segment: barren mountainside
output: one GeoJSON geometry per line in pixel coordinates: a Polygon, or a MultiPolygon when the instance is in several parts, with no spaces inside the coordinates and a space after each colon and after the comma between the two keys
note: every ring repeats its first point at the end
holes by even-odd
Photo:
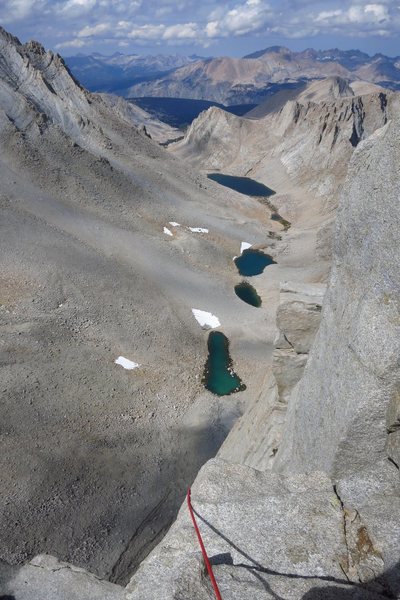
{"type": "Polygon", "coordinates": [[[183,140],[171,146],[171,151],[201,168],[254,177],[268,184],[272,183],[274,175],[273,161],[279,157],[280,167],[284,169],[288,179],[312,191],[312,196],[326,199],[325,213],[337,203],[337,190],[346,173],[348,161],[360,141],[385,124],[390,117],[392,92],[380,91],[363,95],[357,94],[345,80],[331,78],[323,81],[311,83],[291,100],[277,105],[273,98],[260,106],[261,118],[242,118],[231,115],[217,108],[212,108],[198,117],[189,128],[183,140]]]}

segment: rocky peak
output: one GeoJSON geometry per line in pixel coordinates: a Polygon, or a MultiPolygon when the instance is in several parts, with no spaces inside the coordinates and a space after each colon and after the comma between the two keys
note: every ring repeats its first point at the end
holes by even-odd
{"type": "Polygon", "coordinates": [[[260,58],[265,57],[272,54],[279,54],[289,56],[293,54],[289,48],[283,46],[275,45],[256,52],[250,54],[243,57],[245,59],[256,59],[260,58]]]}
{"type": "Polygon", "coordinates": [[[337,93],[336,97],[353,96],[354,92],[350,86],[349,81],[341,77],[338,76],[330,78],[332,85],[332,89],[337,93]]]}
{"type": "Polygon", "coordinates": [[[2,39],[7,42],[11,43],[17,46],[21,46],[22,45],[19,39],[8,32],[2,27],[0,25],[0,39],[2,39]]]}
{"type": "Polygon", "coordinates": [[[46,54],[46,50],[43,46],[43,45],[38,42],[34,40],[29,40],[23,47],[28,53],[32,53],[40,55],[44,55],[46,54]]]}
{"type": "Polygon", "coordinates": [[[2,59],[0,66],[0,106],[17,129],[25,130],[34,124],[43,123],[43,115],[45,115],[48,123],[60,126],[67,135],[73,134],[78,138],[83,118],[90,119],[90,109],[87,93],[79,87],[72,77],[61,59],[50,51],[46,51],[42,45],[33,40],[22,46],[17,39],[4,34],[4,29],[0,39],[2,59]]]}

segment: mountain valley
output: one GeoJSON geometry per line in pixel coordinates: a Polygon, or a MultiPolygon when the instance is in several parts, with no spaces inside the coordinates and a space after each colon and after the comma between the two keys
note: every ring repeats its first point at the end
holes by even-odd
{"type": "Polygon", "coordinates": [[[0,598],[18,600],[207,600],[213,593],[185,500],[189,485],[198,522],[223,599],[376,600],[400,598],[399,555],[400,532],[399,255],[399,60],[352,51],[298,52],[275,46],[240,59],[161,58],[157,61],[94,56],[104,83],[98,88],[92,61],[66,61],[36,42],[23,43],[0,27],[0,331],[0,483],[0,598]],[[185,133],[179,120],[158,121],[162,103],[150,113],[121,96],[203,100],[222,104],[191,114],[185,133]],[[253,103],[243,116],[224,110],[224,105],[253,103]],[[128,85],[131,67],[152,79],[128,85]],[[94,92],[82,87],[78,67],[89,74],[94,92]],[[240,266],[251,256],[249,271],[240,266]],[[121,76],[125,88],[114,88],[121,76]]]}

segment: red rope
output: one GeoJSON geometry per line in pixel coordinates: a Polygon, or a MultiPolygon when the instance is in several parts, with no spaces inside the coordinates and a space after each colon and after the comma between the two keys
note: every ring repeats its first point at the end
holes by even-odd
{"type": "Polygon", "coordinates": [[[191,502],[191,490],[189,487],[187,495],[187,502],[189,510],[201,549],[204,561],[212,584],[214,590],[215,596],[217,600],[223,600],[219,590],[216,580],[214,576],[213,570],[206,551],[199,528],[197,524],[191,502]]]}

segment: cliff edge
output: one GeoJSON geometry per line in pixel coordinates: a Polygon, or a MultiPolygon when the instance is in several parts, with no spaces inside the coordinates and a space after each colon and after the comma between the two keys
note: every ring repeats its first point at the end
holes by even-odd
{"type": "MultiPolygon", "coordinates": [[[[400,179],[398,173],[400,154],[399,119],[395,118],[360,145],[353,157],[343,192],[338,215],[333,267],[319,330],[302,378],[290,394],[286,424],[273,468],[263,472],[217,459],[206,464],[194,484],[193,501],[223,596],[245,600],[255,598],[315,599],[320,598],[399,598],[400,496],[399,464],[400,454],[400,401],[399,386],[400,326],[399,207],[400,179]]],[[[130,600],[153,598],[208,598],[210,587],[202,566],[199,549],[184,506],[176,522],[164,540],[145,561],[128,586],[130,600]]],[[[268,433],[268,418],[266,414],[264,430],[268,433]]]]}

